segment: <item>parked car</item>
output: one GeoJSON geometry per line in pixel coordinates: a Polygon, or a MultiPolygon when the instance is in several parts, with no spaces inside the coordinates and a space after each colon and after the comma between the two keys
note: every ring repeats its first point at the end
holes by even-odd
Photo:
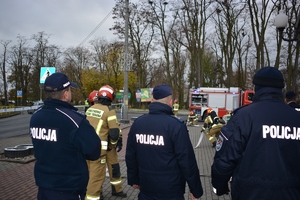
{"type": "Polygon", "coordinates": [[[40,107],[44,105],[44,102],[42,101],[37,101],[33,102],[32,108],[33,107],[34,108],[27,110],[28,115],[29,114],[32,114],[40,107]]]}

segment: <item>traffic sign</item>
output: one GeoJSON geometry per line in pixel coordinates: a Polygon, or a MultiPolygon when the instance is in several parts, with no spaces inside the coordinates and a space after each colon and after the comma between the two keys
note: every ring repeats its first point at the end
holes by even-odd
{"type": "Polygon", "coordinates": [[[22,90],[17,90],[17,98],[22,98],[22,90]]]}
{"type": "MultiPolygon", "coordinates": [[[[119,99],[123,99],[123,92],[117,92],[116,94],[116,98],[119,99]]],[[[128,94],[128,99],[130,99],[131,95],[130,91],[128,94]]]]}
{"type": "Polygon", "coordinates": [[[54,73],[55,73],[55,67],[41,67],[40,76],[40,83],[44,83],[47,77],[54,73]]]}

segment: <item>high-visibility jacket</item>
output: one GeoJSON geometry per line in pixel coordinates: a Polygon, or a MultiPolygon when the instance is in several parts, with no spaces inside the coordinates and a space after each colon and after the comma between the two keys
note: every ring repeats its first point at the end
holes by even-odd
{"type": "Polygon", "coordinates": [[[179,104],[178,103],[174,103],[173,106],[173,111],[178,111],[179,109],[179,104]]]}
{"type": "Polygon", "coordinates": [[[100,138],[101,140],[102,147],[101,152],[101,156],[106,154],[106,150],[109,148],[113,148],[116,146],[118,139],[120,135],[120,127],[117,118],[115,110],[112,109],[108,106],[97,103],[92,106],[86,111],[87,118],[91,125],[95,128],[96,132],[100,138]],[[115,135],[111,135],[111,130],[115,130],[113,134],[115,135]]]}
{"type": "Polygon", "coordinates": [[[118,155],[115,148],[121,133],[115,110],[111,110],[109,106],[97,103],[88,108],[86,112],[87,118],[92,126],[95,128],[96,132],[101,139],[102,144],[101,155],[99,159],[95,161],[87,161],[89,169],[89,173],[90,177],[89,182],[87,187],[86,200],[99,200],[102,190],[102,186],[104,182],[106,175],[106,165],[108,169],[110,176],[110,182],[112,186],[116,192],[122,192],[122,182],[119,164],[118,161],[118,155]]]}

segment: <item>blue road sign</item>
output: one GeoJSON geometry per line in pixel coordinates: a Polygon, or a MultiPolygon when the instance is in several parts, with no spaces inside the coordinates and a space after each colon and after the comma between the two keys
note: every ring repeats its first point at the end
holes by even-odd
{"type": "Polygon", "coordinates": [[[17,90],[17,98],[22,98],[22,91],[21,90],[17,90]]]}
{"type": "Polygon", "coordinates": [[[46,78],[52,74],[55,73],[55,67],[41,67],[40,76],[40,83],[44,83],[46,78]]]}

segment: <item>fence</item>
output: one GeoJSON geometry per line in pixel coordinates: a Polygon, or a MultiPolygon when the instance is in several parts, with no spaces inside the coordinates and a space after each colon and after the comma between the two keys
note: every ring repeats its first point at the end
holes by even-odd
{"type": "MultiPolygon", "coordinates": [[[[38,106],[17,107],[16,108],[12,105],[13,106],[0,106],[0,115],[10,113],[12,112],[23,111],[34,109],[36,109],[41,106],[36,105],[38,106]]],[[[112,106],[114,109],[120,109],[122,105],[122,103],[116,103],[112,104],[112,106]]],[[[77,109],[80,111],[85,111],[85,107],[87,106],[84,105],[77,105],[73,107],[79,108],[77,109]]]]}
{"type": "Polygon", "coordinates": [[[9,105],[11,106],[0,106],[0,115],[9,114],[16,111],[12,111],[14,110],[14,105],[9,105]]]}

